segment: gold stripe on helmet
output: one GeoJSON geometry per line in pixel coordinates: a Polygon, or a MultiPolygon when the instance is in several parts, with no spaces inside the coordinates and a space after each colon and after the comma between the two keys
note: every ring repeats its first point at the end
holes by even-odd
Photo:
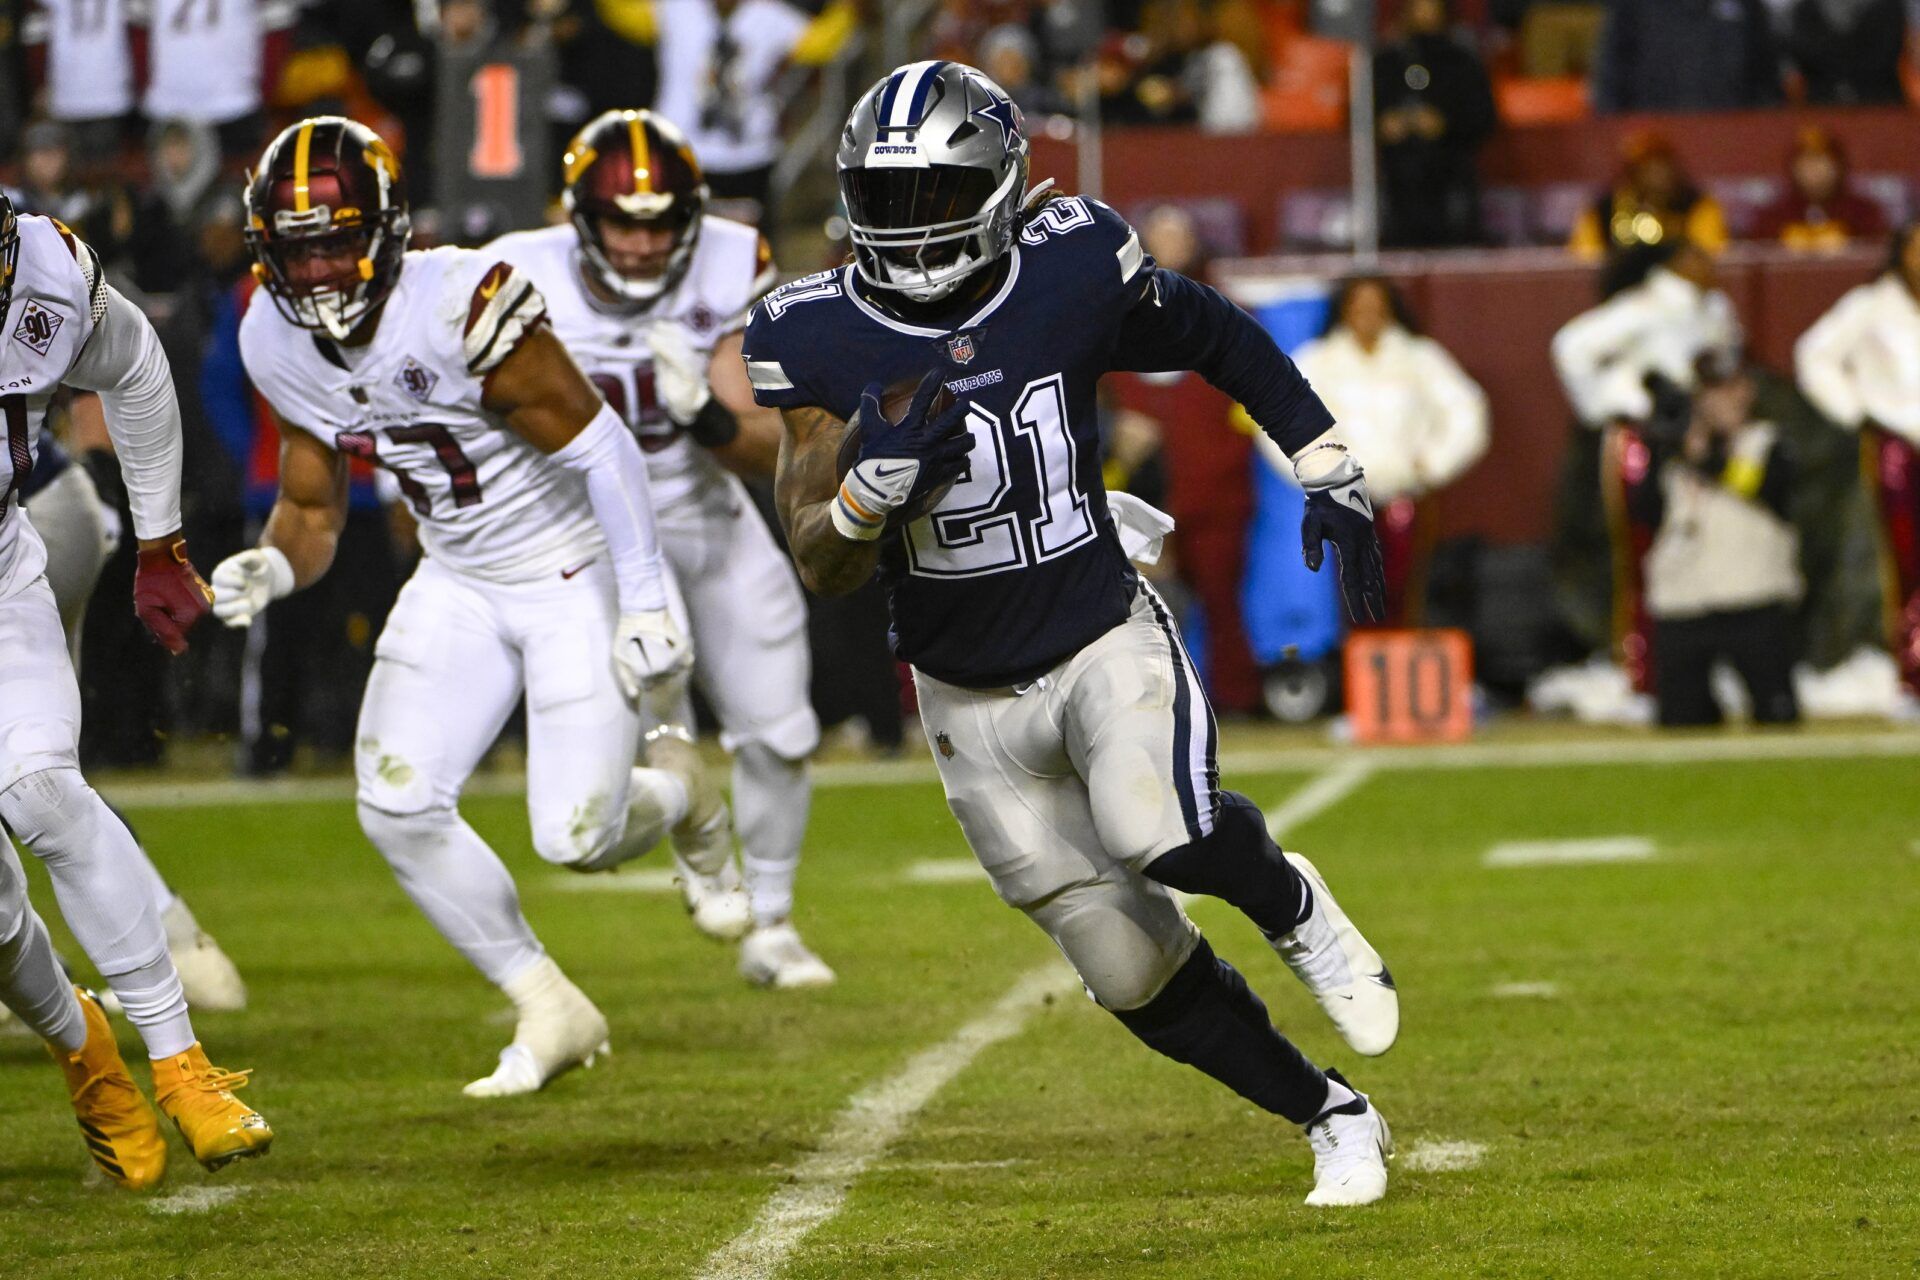
{"type": "Polygon", "coordinates": [[[578,182],[582,176],[598,157],[597,149],[585,144],[584,134],[576,136],[563,157],[563,175],[565,183],[570,186],[578,182]]]}
{"type": "Polygon", "coordinates": [[[295,143],[294,169],[294,199],[296,212],[307,212],[310,207],[310,158],[312,135],[315,125],[310,121],[302,124],[295,143]]]}
{"type": "Polygon", "coordinates": [[[650,155],[647,143],[643,113],[635,112],[627,116],[633,157],[633,174],[636,194],[653,194],[650,167],[650,155]]]}

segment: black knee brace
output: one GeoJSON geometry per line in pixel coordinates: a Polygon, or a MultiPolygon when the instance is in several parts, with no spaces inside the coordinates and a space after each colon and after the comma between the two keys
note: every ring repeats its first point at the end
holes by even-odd
{"type": "Polygon", "coordinates": [[[1292,931],[1311,910],[1311,891],[1271,837],[1260,809],[1242,794],[1224,790],[1212,833],[1160,855],[1143,870],[1145,875],[1169,887],[1189,893],[1217,897],[1240,909],[1264,932],[1273,937],[1292,931]]]}
{"type": "Polygon", "coordinates": [[[1114,1012],[1119,1021],[1145,1044],[1171,1059],[1195,1067],[1262,1108],[1300,1124],[1310,1122],[1322,1108],[1327,1094],[1326,1077],[1271,1025],[1264,1005],[1232,966],[1217,958],[1203,938],[1188,960],[1155,998],[1138,1009],[1114,1012]]]}

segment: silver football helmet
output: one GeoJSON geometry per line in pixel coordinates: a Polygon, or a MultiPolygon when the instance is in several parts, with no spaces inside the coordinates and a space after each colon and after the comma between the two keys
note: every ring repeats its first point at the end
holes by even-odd
{"type": "Polygon", "coordinates": [[[962,282],[1004,255],[1013,244],[1029,172],[1029,144],[1020,110],[1000,87],[976,69],[950,61],[922,61],[899,68],[870,88],[856,103],[843,133],[836,160],[859,275],[874,288],[897,292],[917,302],[932,302],[952,294],[962,282]]]}

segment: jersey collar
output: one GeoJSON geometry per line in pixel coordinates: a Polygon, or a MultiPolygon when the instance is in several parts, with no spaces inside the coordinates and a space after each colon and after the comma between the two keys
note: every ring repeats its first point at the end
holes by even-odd
{"type": "Polygon", "coordinates": [[[961,323],[945,329],[917,326],[889,315],[865,299],[859,291],[855,266],[850,264],[843,268],[843,287],[856,306],[869,317],[886,327],[912,336],[937,338],[981,325],[1010,295],[1020,273],[1021,261],[1019,246],[1015,244],[1011,250],[1011,265],[1002,284],[977,312],[961,323]]]}

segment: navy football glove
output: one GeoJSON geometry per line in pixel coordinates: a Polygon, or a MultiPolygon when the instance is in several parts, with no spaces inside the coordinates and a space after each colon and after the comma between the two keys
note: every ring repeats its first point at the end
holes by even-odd
{"type": "Polygon", "coordinates": [[[962,474],[975,440],[967,426],[967,406],[950,395],[942,385],[950,369],[941,365],[922,378],[897,422],[888,418],[883,407],[884,390],[878,382],[866,387],[848,439],[855,449],[846,463],[839,495],[831,512],[835,526],[846,537],[862,541],[878,538],[887,527],[924,515],[962,474]]]}
{"type": "Polygon", "coordinates": [[[1323,562],[1323,541],[1333,545],[1339,583],[1348,616],[1355,624],[1385,620],[1385,579],[1382,553],[1374,526],[1371,502],[1360,466],[1337,444],[1325,444],[1309,450],[1295,459],[1295,472],[1305,492],[1306,504],[1302,525],[1303,560],[1310,571],[1319,572],[1323,562]],[[1330,467],[1324,458],[1307,459],[1330,450],[1339,455],[1330,467]]]}

